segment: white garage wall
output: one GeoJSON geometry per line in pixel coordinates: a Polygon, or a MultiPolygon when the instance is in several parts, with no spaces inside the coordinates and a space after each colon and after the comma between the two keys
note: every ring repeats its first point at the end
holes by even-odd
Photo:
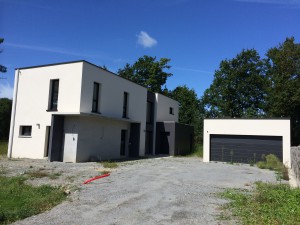
{"type": "Polygon", "coordinates": [[[283,162],[286,166],[291,167],[290,152],[290,119],[204,119],[203,140],[203,162],[210,162],[210,135],[213,134],[238,135],[251,135],[274,136],[283,136],[283,162]]]}

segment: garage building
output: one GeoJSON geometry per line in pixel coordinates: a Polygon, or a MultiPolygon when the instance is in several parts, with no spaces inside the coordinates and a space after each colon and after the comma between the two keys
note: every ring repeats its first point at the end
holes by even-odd
{"type": "Polygon", "coordinates": [[[286,166],[290,167],[290,119],[205,119],[204,122],[203,138],[204,142],[203,145],[204,149],[203,162],[215,161],[219,161],[237,163],[255,163],[261,160],[265,156],[269,154],[275,154],[286,166]]]}

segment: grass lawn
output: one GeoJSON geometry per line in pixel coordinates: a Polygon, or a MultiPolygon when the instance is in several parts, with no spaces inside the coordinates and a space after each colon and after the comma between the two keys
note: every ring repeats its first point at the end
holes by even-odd
{"type": "MultiPolygon", "coordinates": [[[[300,224],[300,188],[291,189],[289,185],[283,184],[273,184],[258,182],[256,184],[256,188],[254,192],[231,189],[226,190],[221,196],[232,201],[224,206],[224,209],[232,211],[232,216],[239,218],[242,224],[279,224],[300,224]]],[[[224,213],[219,219],[230,219],[230,216],[224,216],[224,213]]]]}
{"type": "Polygon", "coordinates": [[[0,155],[7,155],[8,141],[6,141],[0,140],[0,155]]]}
{"type": "Polygon", "coordinates": [[[66,197],[62,189],[56,187],[52,187],[47,185],[36,187],[31,186],[24,183],[24,181],[27,179],[23,177],[10,177],[0,176],[0,224],[7,224],[19,220],[23,219],[50,209],[62,202],[66,197]]]}

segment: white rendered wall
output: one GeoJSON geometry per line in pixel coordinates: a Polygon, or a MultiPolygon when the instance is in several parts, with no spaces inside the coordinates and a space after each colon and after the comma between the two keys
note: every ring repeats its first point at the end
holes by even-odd
{"type": "Polygon", "coordinates": [[[210,158],[210,134],[240,135],[251,135],[274,136],[283,136],[283,163],[290,167],[290,120],[288,119],[204,119],[203,142],[203,162],[209,162],[210,158]]]}
{"type": "Polygon", "coordinates": [[[52,112],[47,112],[49,102],[50,84],[50,79],[59,79],[58,112],[79,112],[80,106],[81,79],[82,69],[82,63],[74,63],[27,69],[21,69],[20,72],[18,89],[14,131],[12,147],[12,157],[41,158],[45,157],[44,156],[46,133],[46,126],[51,126],[51,118],[52,112]],[[32,133],[31,137],[20,137],[19,134],[20,126],[24,125],[32,126],[32,133]]]}
{"type": "Polygon", "coordinates": [[[145,153],[145,139],[146,119],[147,91],[147,89],[143,87],[125,79],[121,78],[116,75],[84,62],[83,68],[83,72],[82,89],[80,111],[86,113],[91,113],[92,109],[93,86],[94,82],[101,83],[100,94],[100,105],[99,110],[103,116],[111,117],[116,118],[122,118],[123,108],[123,98],[124,92],[129,93],[128,100],[128,117],[130,120],[137,121],[141,123],[140,142],[140,151],[139,153],[142,157],[145,153]]]}
{"type": "Polygon", "coordinates": [[[70,135],[74,134],[74,139],[78,136],[77,147],[77,152],[72,156],[67,157],[74,159],[67,162],[82,162],[99,160],[118,159],[123,157],[120,155],[121,139],[121,129],[127,130],[126,145],[125,156],[128,156],[128,142],[130,130],[130,123],[102,118],[77,116],[65,116],[65,126],[66,134],[70,136],[70,135]]]}
{"type": "Polygon", "coordinates": [[[156,118],[157,122],[170,121],[178,122],[179,104],[178,102],[161,94],[157,93],[155,93],[156,97],[156,118]],[[174,108],[173,109],[173,114],[170,114],[170,107],[174,108]]]}

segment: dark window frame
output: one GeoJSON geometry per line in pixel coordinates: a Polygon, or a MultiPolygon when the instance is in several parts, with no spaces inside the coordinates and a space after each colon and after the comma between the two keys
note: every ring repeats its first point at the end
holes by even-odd
{"type": "Polygon", "coordinates": [[[129,94],[128,92],[124,92],[123,97],[123,110],[122,117],[128,119],[128,98],[129,94]]]}
{"type": "Polygon", "coordinates": [[[94,82],[93,87],[93,91],[92,106],[92,112],[95,113],[100,113],[99,107],[100,91],[100,83],[94,82]],[[95,87],[96,89],[96,94],[95,91],[95,87]]]}
{"type": "Polygon", "coordinates": [[[58,102],[59,88],[59,79],[52,79],[54,80],[50,80],[50,99],[49,106],[47,111],[57,111],[58,102]]]}
{"type": "Polygon", "coordinates": [[[21,125],[20,127],[19,136],[22,137],[31,137],[32,135],[32,126],[26,125],[21,125]]]}

